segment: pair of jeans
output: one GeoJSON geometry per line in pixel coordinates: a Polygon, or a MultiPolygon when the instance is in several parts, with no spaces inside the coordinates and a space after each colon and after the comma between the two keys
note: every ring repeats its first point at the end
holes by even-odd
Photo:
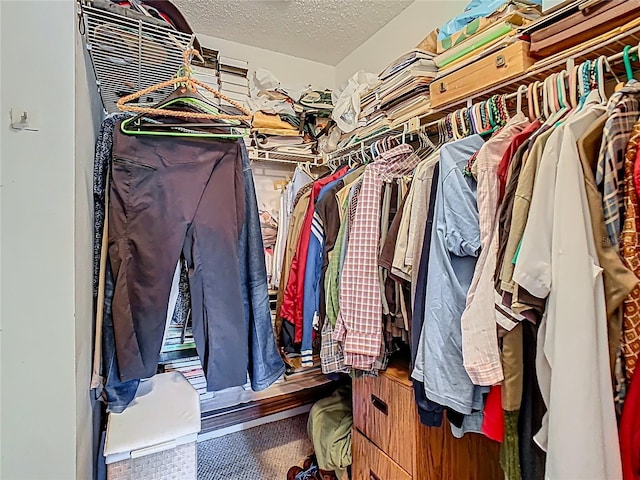
{"type": "Polygon", "coordinates": [[[256,391],[262,390],[268,387],[280,377],[285,371],[285,366],[277,348],[270,310],[264,250],[254,182],[249,157],[244,142],[240,141],[244,187],[245,217],[240,236],[239,247],[241,287],[242,292],[246,324],[250,336],[249,353],[249,373],[252,389],[256,391]]]}
{"type": "Polygon", "coordinates": [[[105,279],[105,298],[103,310],[102,341],[102,355],[104,384],[100,393],[107,405],[107,412],[120,413],[124,411],[134,398],[140,381],[137,379],[129,380],[124,382],[120,381],[118,363],[115,348],[115,341],[112,311],[112,303],[114,288],[114,281],[113,276],[109,262],[107,261],[105,279]]]}
{"type": "Polygon", "coordinates": [[[109,255],[115,283],[112,307],[116,349],[121,382],[155,375],[165,327],[169,296],[176,264],[182,253],[188,266],[192,306],[192,326],[197,350],[203,365],[209,391],[245,384],[248,358],[248,332],[244,316],[240,274],[239,243],[245,213],[241,148],[237,142],[225,142],[199,138],[154,136],[127,136],[117,128],[114,136],[109,215],[109,255]]]}

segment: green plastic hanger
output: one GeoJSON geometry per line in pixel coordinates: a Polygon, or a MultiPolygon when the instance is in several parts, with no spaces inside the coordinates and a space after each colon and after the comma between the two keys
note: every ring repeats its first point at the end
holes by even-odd
{"type": "MultiPolygon", "coordinates": [[[[143,120],[145,120],[145,114],[141,114],[121,122],[121,131],[126,134],[133,135],[164,136],[202,138],[214,138],[231,139],[242,138],[248,134],[249,125],[245,122],[238,120],[221,119],[216,123],[151,123],[150,126],[154,128],[165,128],[169,131],[143,130],[143,120]],[[217,133],[199,130],[203,128],[210,128],[229,129],[228,133],[217,132],[217,133]]],[[[189,91],[185,88],[179,88],[165,99],[157,104],[154,108],[161,109],[167,109],[173,106],[186,106],[202,113],[220,114],[220,107],[212,104],[199,94],[189,91]]]]}
{"type": "Polygon", "coordinates": [[[192,77],[190,63],[192,54],[202,58],[197,50],[187,49],[183,54],[184,64],[178,72],[178,76],[118,99],[117,106],[122,111],[138,112],[136,116],[121,123],[121,130],[125,133],[135,135],[164,136],[235,139],[247,135],[250,129],[251,113],[241,105],[225,97],[210,86],[192,77]],[[153,106],[142,106],[137,104],[138,99],[148,93],[174,86],[175,90],[164,100],[153,106]],[[243,114],[238,115],[235,111],[231,111],[221,105],[215,105],[198,92],[198,88],[206,90],[221,100],[227,100],[243,114]],[[183,123],[162,121],[155,122],[151,116],[182,119],[183,123]],[[187,107],[187,111],[174,108],[179,106],[187,107]],[[145,126],[151,128],[145,131],[145,126]]]}
{"type": "Polygon", "coordinates": [[[630,51],[632,47],[628,45],[624,47],[623,54],[623,60],[626,74],[627,78],[627,81],[631,81],[634,77],[633,76],[633,71],[631,63],[630,51]]]}
{"type": "Polygon", "coordinates": [[[491,135],[498,130],[499,126],[494,115],[493,110],[491,107],[491,103],[495,101],[496,96],[494,96],[484,102],[483,101],[484,109],[485,107],[488,113],[487,117],[489,121],[490,127],[488,130],[477,133],[481,136],[491,135]]]}

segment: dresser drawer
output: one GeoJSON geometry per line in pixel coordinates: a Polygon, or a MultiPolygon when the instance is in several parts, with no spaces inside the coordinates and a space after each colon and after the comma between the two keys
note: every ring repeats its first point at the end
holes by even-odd
{"type": "Polygon", "coordinates": [[[401,381],[393,377],[393,370],[390,369],[379,377],[363,377],[353,381],[353,404],[354,426],[381,450],[387,454],[391,459],[412,475],[414,470],[415,434],[415,425],[417,418],[412,389],[410,383],[401,381]]]}
{"type": "Polygon", "coordinates": [[[352,470],[353,474],[353,480],[411,480],[412,476],[394,462],[391,458],[379,449],[359,432],[355,428],[352,437],[353,466],[352,470]]]}

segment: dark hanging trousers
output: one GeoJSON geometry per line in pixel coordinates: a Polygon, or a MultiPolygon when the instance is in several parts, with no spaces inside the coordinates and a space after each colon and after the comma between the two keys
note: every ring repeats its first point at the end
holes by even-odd
{"type": "Polygon", "coordinates": [[[109,254],[116,285],[112,307],[117,357],[122,381],[155,375],[167,316],[168,300],[176,264],[182,252],[189,268],[193,330],[196,346],[205,371],[209,391],[245,384],[248,364],[248,334],[240,285],[238,244],[245,213],[241,149],[239,143],[186,137],[130,136],[122,133],[118,125],[114,136],[109,218],[109,254]]]}

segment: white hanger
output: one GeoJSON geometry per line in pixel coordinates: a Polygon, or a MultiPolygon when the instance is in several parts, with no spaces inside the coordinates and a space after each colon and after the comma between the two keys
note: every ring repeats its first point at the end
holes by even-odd
{"type": "Polygon", "coordinates": [[[520,87],[519,85],[517,92],[516,113],[518,114],[522,114],[522,107],[523,93],[527,93],[527,88],[525,85],[521,85],[520,87]]]}

